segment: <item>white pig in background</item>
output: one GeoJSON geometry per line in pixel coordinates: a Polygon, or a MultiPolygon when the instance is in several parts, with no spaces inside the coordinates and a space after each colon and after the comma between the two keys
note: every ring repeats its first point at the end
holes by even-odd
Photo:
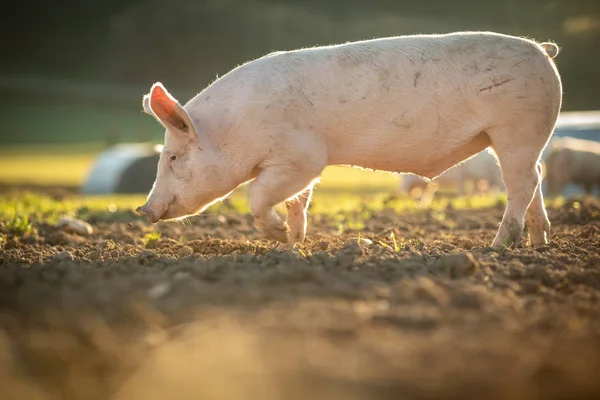
{"type": "Polygon", "coordinates": [[[595,187],[600,188],[600,142],[568,137],[561,138],[553,138],[545,160],[546,172],[545,176],[547,187],[547,192],[549,196],[555,196],[560,195],[564,188],[569,184],[579,185],[585,190],[586,194],[591,195],[595,187]]]}
{"type": "Polygon", "coordinates": [[[170,220],[198,213],[227,196],[240,185],[251,182],[249,202],[256,226],[269,238],[280,241],[279,249],[291,248],[305,238],[306,212],[313,186],[327,165],[350,165],[383,171],[412,173],[432,179],[458,163],[491,146],[500,161],[508,202],[492,246],[521,245],[526,215],[532,245],[537,246],[547,243],[546,235],[550,228],[540,187],[540,155],[554,128],[562,101],[562,86],[559,74],[552,58],[559,54],[557,45],[490,32],[459,32],[450,34],[399,36],[273,53],[239,66],[218,79],[182,106],[160,83],[154,84],[143,100],[144,110],[155,117],[167,131],[154,185],[145,204],[136,210],[151,221],[170,220]],[[287,220],[283,222],[273,207],[283,202],[288,206],[287,220]]]}
{"type": "Polygon", "coordinates": [[[420,188],[422,192],[430,192],[431,197],[439,187],[456,187],[460,196],[467,194],[466,185],[467,182],[473,182],[473,191],[485,192],[493,190],[503,190],[503,186],[501,172],[495,156],[486,150],[478,153],[466,161],[449,169],[433,180],[428,181],[417,175],[411,174],[403,175],[399,188],[401,192],[408,194],[416,188],[420,188]],[[481,181],[485,183],[485,188],[478,185],[481,181]]]}

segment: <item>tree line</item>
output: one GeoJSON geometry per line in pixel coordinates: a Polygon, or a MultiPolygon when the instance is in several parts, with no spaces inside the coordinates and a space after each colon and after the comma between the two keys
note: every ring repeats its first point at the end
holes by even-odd
{"type": "Polygon", "coordinates": [[[7,24],[0,26],[2,59],[0,63],[0,73],[76,79],[128,85],[147,86],[159,79],[171,87],[186,88],[196,92],[237,65],[272,51],[343,42],[383,36],[422,33],[443,33],[460,30],[491,30],[530,37],[540,41],[553,40],[562,48],[556,60],[565,86],[565,109],[600,109],[600,96],[590,88],[600,87],[600,2],[596,0],[335,0],[105,0],[63,0],[59,2],[41,2],[33,8],[28,2],[14,2],[6,7],[7,24]]]}

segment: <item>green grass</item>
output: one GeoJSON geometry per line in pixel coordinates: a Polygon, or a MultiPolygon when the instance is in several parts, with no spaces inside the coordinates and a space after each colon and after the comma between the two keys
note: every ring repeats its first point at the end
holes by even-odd
{"type": "Polygon", "coordinates": [[[92,217],[120,220],[132,217],[133,208],[144,203],[145,196],[72,196],[57,200],[49,196],[29,191],[18,192],[0,194],[0,223],[3,229],[17,236],[21,236],[32,232],[35,225],[42,223],[55,224],[61,216],[67,216],[81,218],[86,220],[92,217]]]}
{"type": "Polygon", "coordinates": [[[153,248],[161,237],[161,236],[160,232],[148,232],[142,240],[146,248],[153,248]]]}
{"type": "Polygon", "coordinates": [[[35,228],[29,218],[29,214],[15,214],[10,218],[8,218],[4,221],[0,221],[0,227],[4,230],[16,236],[22,236],[27,234],[31,234],[35,232],[35,228]]]}

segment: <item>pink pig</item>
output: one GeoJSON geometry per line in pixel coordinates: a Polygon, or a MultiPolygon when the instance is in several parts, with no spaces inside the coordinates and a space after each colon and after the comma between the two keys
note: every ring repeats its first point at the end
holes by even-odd
{"type": "Polygon", "coordinates": [[[273,53],[241,65],[215,81],[183,106],[159,83],[154,84],[143,100],[144,110],[155,117],[166,129],[156,180],[146,203],[136,210],[153,222],[180,218],[198,213],[227,196],[240,185],[251,182],[249,201],[256,226],[269,238],[280,242],[279,249],[288,249],[304,239],[306,230],[306,212],[313,186],[327,165],[352,165],[382,171],[412,173],[432,179],[458,163],[491,146],[498,159],[509,201],[492,246],[521,245],[526,216],[533,247],[545,244],[550,226],[540,187],[540,155],[552,134],[562,102],[562,87],[560,77],[552,58],[559,54],[557,45],[490,32],[458,32],[453,34],[400,36],[273,53]],[[288,212],[285,223],[274,210],[274,206],[286,201],[288,212]]]}

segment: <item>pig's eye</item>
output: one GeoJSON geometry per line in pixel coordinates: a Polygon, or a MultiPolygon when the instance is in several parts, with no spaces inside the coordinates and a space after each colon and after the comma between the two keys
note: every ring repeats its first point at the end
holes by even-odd
{"type": "Polygon", "coordinates": [[[176,160],[177,158],[177,156],[173,155],[171,156],[170,157],[170,161],[172,162],[176,160]]]}

